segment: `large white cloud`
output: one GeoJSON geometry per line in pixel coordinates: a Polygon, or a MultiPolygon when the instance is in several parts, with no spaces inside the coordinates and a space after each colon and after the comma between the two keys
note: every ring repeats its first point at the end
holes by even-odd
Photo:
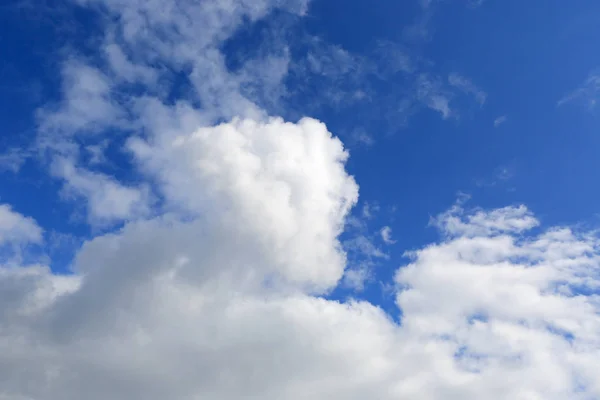
{"type": "MultiPolygon", "coordinates": [[[[335,302],[323,297],[342,282],[360,287],[369,271],[349,268],[338,238],[358,194],[358,186],[344,168],[348,153],[323,124],[309,117],[294,123],[271,117],[243,93],[242,87],[260,70],[257,86],[275,89],[287,70],[287,54],[250,61],[236,73],[226,68],[221,46],[246,21],[260,19],[278,7],[303,14],[307,1],[154,1],[88,0],[79,3],[101,10],[108,25],[103,41],[104,69],[73,59],[65,63],[64,101],[40,113],[41,146],[48,151],[53,174],[64,180],[66,193],[85,199],[90,222],[123,222],[121,229],[92,238],[77,251],[71,275],[57,275],[41,263],[15,266],[22,258],[3,258],[0,270],[0,399],[91,399],[327,399],[586,399],[600,397],[600,386],[595,379],[600,363],[599,239],[594,235],[555,226],[533,236],[528,232],[540,224],[525,206],[467,212],[460,203],[432,220],[442,239],[410,254],[411,262],[398,270],[393,285],[399,309],[383,310],[367,301],[335,302]],[[122,140],[141,185],[121,182],[82,157],[86,148],[101,148],[114,135],[122,140]],[[153,82],[168,69],[183,74],[193,94],[183,99],[167,100],[165,82],[153,82]],[[131,84],[145,85],[143,93],[122,89],[131,84]],[[101,136],[88,144],[87,137],[101,136]]],[[[43,231],[34,221],[0,205],[0,243],[17,248],[43,241],[43,231]]],[[[349,242],[369,257],[388,257],[364,236],[349,242]]]]}
{"type": "Polygon", "coordinates": [[[336,238],[349,207],[356,199],[356,185],[343,169],[345,154],[340,142],[315,120],[304,120],[295,125],[276,119],[264,123],[242,120],[180,134],[170,141],[132,142],[131,146],[147,174],[155,178],[171,211],[157,218],[130,222],[122,230],[90,240],[78,251],[74,276],[57,276],[41,266],[1,269],[0,394],[7,399],[236,399],[242,397],[269,399],[359,399],[367,397],[385,399],[573,399],[600,396],[600,388],[594,377],[600,365],[599,270],[598,239],[590,234],[579,234],[566,228],[553,228],[530,238],[521,234],[538,223],[523,206],[469,213],[457,206],[437,218],[444,240],[411,253],[412,262],[397,272],[397,301],[403,315],[399,324],[392,320],[399,311],[379,309],[368,302],[341,303],[313,296],[312,291],[334,287],[342,275],[345,260],[336,238]]]}

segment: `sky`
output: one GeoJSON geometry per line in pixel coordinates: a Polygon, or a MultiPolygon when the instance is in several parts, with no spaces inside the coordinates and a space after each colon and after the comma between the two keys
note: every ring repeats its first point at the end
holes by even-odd
{"type": "Polygon", "coordinates": [[[366,399],[600,399],[600,236],[600,192],[592,179],[600,166],[598,133],[600,88],[600,3],[590,0],[401,0],[4,0],[0,12],[0,400],[158,399],[366,399]]]}

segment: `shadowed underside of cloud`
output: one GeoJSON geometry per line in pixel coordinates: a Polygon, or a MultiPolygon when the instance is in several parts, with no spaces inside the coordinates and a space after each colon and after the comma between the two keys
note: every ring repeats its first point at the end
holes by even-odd
{"type": "MultiPolygon", "coordinates": [[[[600,395],[596,378],[600,357],[599,252],[600,241],[596,236],[556,227],[528,237],[520,235],[538,222],[522,207],[470,213],[457,206],[437,218],[446,239],[410,253],[411,263],[399,269],[395,277],[397,304],[403,315],[399,325],[384,311],[363,300],[343,304],[311,295],[335,286],[343,274],[344,255],[334,237],[356,192],[353,182],[344,174],[338,151],[341,146],[313,121],[287,126],[227,125],[188,135],[186,141],[225,129],[241,137],[191,147],[194,163],[184,162],[177,171],[187,174],[189,187],[206,183],[196,218],[181,220],[172,215],[130,223],[121,231],[89,240],[78,253],[73,276],[54,276],[43,264],[0,269],[0,351],[0,392],[6,399],[106,399],[233,399],[245,397],[269,399],[338,398],[507,399],[583,399],[600,395]],[[286,167],[242,173],[230,165],[246,158],[249,163],[277,165],[277,152],[243,153],[242,147],[261,144],[263,132],[278,127],[280,142],[285,148],[288,140],[300,146],[313,142],[312,151],[323,154],[319,160],[330,175],[324,180],[316,171],[284,174],[286,167]],[[236,160],[209,156],[227,143],[236,160]],[[252,139],[242,133],[249,128],[258,135],[252,139]]],[[[31,221],[13,212],[10,220],[30,225],[31,221]]],[[[199,194],[176,191],[185,197],[199,194]]]]}
{"type": "MultiPolygon", "coordinates": [[[[358,198],[358,185],[344,168],[349,154],[323,123],[308,117],[293,123],[272,117],[247,90],[248,85],[261,90],[281,89],[289,60],[286,51],[259,56],[233,72],[226,65],[221,45],[245,24],[282,10],[297,16],[307,12],[305,1],[205,1],[201,2],[92,0],[80,4],[98,10],[106,20],[102,63],[96,66],[74,56],[64,63],[63,101],[40,110],[38,148],[54,177],[63,180],[65,194],[86,203],[89,223],[103,227],[120,226],[88,240],[76,254],[71,275],[57,275],[43,262],[25,262],[28,249],[43,242],[42,227],[5,204],[0,206],[0,246],[3,264],[0,270],[0,399],[267,399],[587,399],[600,396],[597,372],[600,368],[600,240],[593,234],[556,226],[530,234],[540,223],[525,206],[469,211],[460,203],[431,220],[440,232],[440,241],[409,253],[411,263],[398,269],[393,284],[398,309],[385,311],[367,301],[336,302],[325,296],[348,278],[347,256],[339,237],[358,198]],[[138,179],[126,181],[110,175],[96,164],[107,158],[105,141],[118,141],[138,179]],[[190,88],[186,95],[171,93],[173,72],[190,88]],[[95,148],[94,162],[85,155],[95,148]]],[[[463,92],[475,93],[482,105],[486,95],[458,74],[449,80],[463,92]]],[[[444,91],[422,77],[420,100],[425,103],[444,91]]],[[[374,257],[386,257],[368,241],[353,240],[354,246],[368,249],[374,257]]],[[[381,230],[382,241],[393,244],[390,227],[381,230]]],[[[436,109],[443,115],[449,106],[441,99],[436,109]]]]}

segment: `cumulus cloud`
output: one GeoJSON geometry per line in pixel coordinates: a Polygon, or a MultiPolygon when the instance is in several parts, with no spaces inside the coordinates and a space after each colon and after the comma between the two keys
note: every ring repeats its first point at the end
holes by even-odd
{"type": "MultiPolygon", "coordinates": [[[[169,207],[183,215],[200,216],[204,222],[220,230],[226,227],[236,232],[231,236],[222,231],[223,240],[251,247],[254,253],[276,258],[259,262],[247,261],[239,265],[240,273],[247,274],[254,268],[267,268],[271,265],[278,265],[278,271],[287,270],[283,278],[323,289],[335,284],[343,270],[344,256],[337,250],[337,237],[344,225],[344,218],[356,201],[358,190],[354,180],[346,174],[343,165],[347,156],[340,141],[332,137],[323,124],[311,119],[305,119],[296,124],[287,123],[278,118],[265,123],[259,123],[252,120],[239,120],[171,137],[166,137],[152,144],[138,140],[132,141],[130,146],[142,168],[156,177],[161,193],[169,207]]],[[[234,247],[229,250],[234,253],[239,251],[234,247]]]]}
{"type": "MultiPolygon", "coordinates": [[[[273,234],[281,229],[270,224],[227,225],[225,215],[217,226],[201,218],[187,222],[167,217],[130,224],[118,233],[98,237],[85,244],[77,256],[74,276],[55,276],[42,266],[1,270],[2,302],[0,388],[5,398],[162,399],[166,397],[182,399],[204,398],[231,399],[248,396],[270,399],[347,398],[500,399],[512,398],[581,399],[600,395],[596,374],[600,353],[597,291],[600,287],[599,241],[596,236],[558,227],[524,239],[519,233],[535,224],[529,211],[518,208],[490,211],[454,211],[440,215],[438,220],[460,218],[465,226],[457,230],[454,223],[440,224],[444,240],[410,253],[412,261],[396,273],[397,303],[403,314],[399,323],[392,321],[392,315],[365,301],[342,303],[313,296],[273,277],[278,274],[286,279],[330,285],[340,278],[340,270],[322,255],[308,255],[315,243],[301,238],[318,234],[308,222],[286,240],[292,248],[273,244],[273,234]],[[284,259],[293,252],[299,259],[284,259]]],[[[216,213],[241,212],[225,201],[210,203],[216,213]]],[[[258,207],[279,209],[283,200],[276,196],[273,201],[258,207]]],[[[334,241],[326,246],[330,254],[340,253],[334,241]]],[[[239,189],[254,191],[258,182],[250,182],[239,189]]],[[[327,202],[313,205],[314,209],[327,209],[327,202]]],[[[263,178],[274,183],[277,179],[264,172],[263,178]]],[[[217,167],[215,173],[226,175],[228,171],[217,167]]]]}
{"type": "Polygon", "coordinates": [[[471,237],[485,235],[492,236],[507,232],[518,233],[528,230],[538,225],[538,222],[524,205],[514,207],[510,206],[494,210],[490,212],[478,211],[463,218],[463,209],[460,202],[444,213],[432,219],[431,223],[438,227],[445,233],[451,236],[466,236],[471,237]]]}
{"type": "MultiPolygon", "coordinates": [[[[129,136],[171,137],[180,129],[198,128],[236,117],[246,117],[265,121],[268,115],[256,102],[256,87],[265,93],[275,93],[278,84],[287,72],[286,54],[276,55],[270,53],[246,60],[242,67],[234,71],[227,67],[222,46],[240,27],[269,15],[276,9],[299,15],[305,13],[307,5],[304,0],[275,1],[184,2],[181,6],[174,1],[160,2],[126,2],[106,0],[76,1],[96,11],[105,25],[99,52],[95,58],[72,54],[62,64],[62,97],[60,101],[45,105],[37,114],[39,129],[37,147],[55,178],[63,180],[65,197],[85,200],[89,224],[103,226],[148,215],[155,199],[148,186],[122,182],[101,163],[109,161],[105,153],[112,146],[122,149],[122,142],[129,136]]],[[[126,153],[113,165],[118,169],[128,169],[134,155],[126,153]]],[[[132,180],[142,180],[144,171],[130,170],[132,180]]]]}
{"type": "MultiPolygon", "coordinates": [[[[442,230],[450,239],[413,253],[414,262],[398,272],[396,279],[400,286],[407,288],[398,295],[398,302],[404,310],[404,329],[422,331],[439,339],[442,347],[448,345],[448,360],[461,371],[451,379],[466,384],[462,398],[546,398],[559,399],[596,397],[600,388],[592,376],[591,369],[599,350],[598,333],[599,326],[597,293],[599,288],[598,239],[595,235],[577,233],[568,228],[552,228],[538,235],[524,238],[518,234],[538,223],[524,207],[511,207],[490,212],[478,211],[470,215],[456,210],[442,214],[442,230]],[[462,220],[464,225],[457,229],[456,219],[462,220]]],[[[430,398],[449,398],[438,394],[430,398]]]]}
{"type": "MultiPolygon", "coordinates": [[[[388,257],[362,232],[344,242],[342,235],[358,197],[358,186],[345,167],[349,154],[324,124],[310,117],[291,122],[270,116],[245,89],[262,64],[274,73],[258,76],[257,86],[274,88],[286,73],[286,54],[259,56],[233,72],[226,64],[221,45],[248,21],[257,21],[277,9],[300,15],[306,12],[306,1],[209,0],[204,2],[83,0],[78,3],[105,14],[108,25],[100,65],[69,59],[64,64],[64,99],[40,111],[40,143],[48,156],[52,174],[63,181],[65,194],[84,199],[90,221],[120,222],[119,228],[89,238],[77,251],[69,273],[58,274],[42,263],[16,263],[0,252],[0,399],[242,399],[403,399],[582,399],[600,396],[596,373],[600,369],[599,308],[600,241],[593,232],[578,232],[562,226],[540,230],[538,220],[524,205],[491,210],[467,210],[461,202],[431,220],[442,239],[408,253],[409,263],[397,269],[392,287],[397,307],[383,309],[368,301],[333,301],[329,295],[342,284],[359,290],[372,276],[369,261],[388,257]],[[83,157],[90,152],[98,162],[115,134],[140,185],[110,174],[83,157]],[[173,95],[169,79],[183,80],[186,91],[173,95]],[[352,254],[360,252],[367,263],[353,263],[352,254]],[[166,77],[167,83],[150,84],[155,76],[166,77]],[[89,136],[101,136],[90,144],[89,136]]],[[[35,221],[4,205],[0,209],[0,243],[22,244],[42,242],[42,230],[35,221]]],[[[451,89],[439,79],[429,78],[420,83],[421,101],[447,117],[452,111],[442,97],[451,89]]],[[[371,204],[361,210],[364,221],[374,218],[377,208],[371,204]]],[[[382,240],[391,240],[390,230],[380,231],[382,240]]]]}

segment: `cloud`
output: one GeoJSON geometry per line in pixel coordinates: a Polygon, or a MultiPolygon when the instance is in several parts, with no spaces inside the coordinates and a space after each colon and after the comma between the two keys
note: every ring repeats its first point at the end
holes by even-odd
{"type": "Polygon", "coordinates": [[[496,128],[505,123],[507,120],[508,119],[507,116],[503,115],[495,119],[493,123],[494,127],[496,128]]]}
{"type": "Polygon", "coordinates": [[[463,218],[463,209],[460,202],[444,213],[432,219],[431,223],[436,226],[444,233],[450,236],[462,236],[466,237],[485,236],[493,236],[505,233],[519,233],[536,227],[539,223],[524,205],[504,207],[490,212],[478,211],[463,218]]]}
{"type": "Polygon", "coordinates": [[[86,200],[88,221],[93,225],[108,225],[122,221],[143,216],[149,214],[151,198],[147,187],[142,185],[138,187],[124,185],[107,175],[77,167],[69,158],[56,158],[51,167],[54,175],[64,180],[63,195],[67,198],[73,197],[77,200],[86,200]]]}
{"type": "Polygon", "coordinates": [[[458,74],[454,73],[448,76],[447,83],[437,76],[425,73],[421,73],[416,80],[416,100],[425,106],[439,113],[443,119],[458,118],[459,114],[458,109],[457,100],[461,96],[475,102],[479,107],[483,106],[487,98],[487,94],[476,86],[468,79],[458,74]]]}
{"type": "MultiPolygon", "coordinates": [[[[358,202],[358,185],[345,168],[349,153],[325,125],[312,117],[293,122],[270,116],[246,88],[277,88],[287,69],[286,54],[263,54],[244,62],[238,70],[228,69],[221,45],[243,26],[281,8],[302,16],[308,5],[303,1],[206,1],[202,2],[83,0],[79,4],[100,9],[108,22],[102,47],[112,48],[97,65],[91,61],[65,61],[63,100],[40,111],[40,133],[53,175],[64,183],[64,194],[83,199],[90,222],[119,223],[119,227],[89,238],[76,251],[71,270],[59,275],[42,262],[15,264],[15,260],[0,253],[0,399],[240,399],[401,399],[581,399],[600,396],[596,375],[600,367],[599,306],[600,241],[593,232],[577,232],[566,227],[539,228],[540,223],[526,206],[467,210],[462,201],[431,220],[442,239],[406,254],[411,261],[398,269],[391,287],[398,307],[385,310],[368,301],[333,301],[327,296],[343,284],[359,290],[372,277],[370,261],[387,258],[364,229],[365,220],[354,224],[358,232],[345,241],[351,210],[358,202]],[[128,177],[114,176],[85,160],[89,152],[99,161],[116,136],[127,156],[128,177]],[[264,64],[270,72],[248,81],[264,64]],[[153,73],[166,80],[152,84],[153,73]]],[[[36,221],[0,205],[0,239],[19,245],[41,243],[43,233],[36,221]]],[[[423,76],[415,102],[435,109],[445,118],[455,115],[449,101],[465,91],[433,76],[423,76]]],[[[359,210],[364,220],[374,217],[375,206],[359,210]]]]}
{"type": "Polygon", "coordinates": [[[476,8],[481,6],[486,0],[468,0],[467,2],[469,7],[476,8]]]}
{"type": "MultiPolygon", "coordinates": [[[[344,171],[343,164],[347,156],[340,141],[332,137],[323,124],[311,119],[304,119],[297,124],[287,123],[278,118],[265,123],[248,120],[241,120],[176,135],[158,136],[151,143],[133,139],[130,146],[137,161],[146,173],[156,177],[160,193],[169,209],[176,210],[183,215],[199,216],[207,224],[214,224],[216,229],[227,227],[236,231],[231,238],[224,230],[222,240],[236,242],[266,256],[273,255],[276,259],[240,264],[240,272],[249,273],[254,268],[269,268],[273,264],[287,271],[285,278],[322,289],[331,287],[343,272],[344,256],[337,251],[337,237],[344,225],[344,218],[357,199],[357,185],[344,171]]],[[[242,253],[234,247],[229,251],[242,253]]]]}
{"type": "Polygon", "coordinates": [[[470,80],[463,76],[456,73],[453,73],[448,76],[448,80],[449,84],[464,93],[473,96],[474,100],[481,106],[483,106],[487,98],[487,94],[482,90],[475,85],[470,80]]]}
{"type": "Polygon", "coordinates": [[[365,285],[368,281],[373,279],[373,277],[371,265],[360,265],[353,268],[348,268],[345,272],[341,284],[345,287],[353,290],[356,292],[361,292],[365,289],[365,285]]]}
{"type": "MultiPolygon", "coordinates": [[[[499,186],[504,187],[511,179],[515,177],[516,173],[516,169],[512,162],[508,164],[502,165],[495,168],[490,176],[483,178],[479,178],[475,180],[475,185],[479,187],[497,187],[499,186]]],[[[510,188],[507,190],[514,190],[514,188],[510,188]]]]}
{"type": "Polygon", "coordinates": [[[380,207],[378,203],[374,202],[364,202],[361,208],[353,211],[355,212],[346,218],[345,227],[343,234],[345,238],[342,243],[344,251],[346,252],[346,266],[341,284],[345,287],[359,292],[364,290],[367,283],[373,283],[375,275],[375,269],[385,260],[389,260],[390,256],[376,244],[382,233],[378,230],[373,230],[369,227],[369,223],[377,218],[377,216],[380,212],[380,207]]]}
{"type": "MultiPolygon", "coordinates": [[[[226,224],[228,210],[241,213],[226,202],[210,202],[221,223],[207,223],[203,218],[186,222],[165,218],[131,223],[120,232],[92,239],[78,252],[74,276],[55,276],[42,266],[0,270],[0,286],[2,314],[0,388],[6,398],[62,398],[119,399],[208,398],[231,399],[248,396],[272,399],[330,398],[351,399],[370,397],[390,399],[418,396],[423,399],[589,398],[600,394],[596,378],[600,349],[597,339],[600,329],[599,306],[595,294],[600,289],[599,238],[557,226],[525,239],[519,234],[536,223],[529,211],[520,207],[476,212],[452,209],[436,219],[463,222],[459,230],[454,222],[440,223],[444,239],[411,253],[412,262],[396,271],[396,297],[403,314],[400,324],[369,302],[354,301],[344,304],[297,291],[275,279],[262,283],[275,272],[290,277],[300,274],[321,283],[329,270],[339,280],[339,269],[330,269],[329,259],[310,256],[314,243],[296,238],[314,234],[310,217],[289,240],[299,245],[294,252],[271,243],[281,228],[267,224],[226,224]],[[292,261],[278,263],[285,254],[309,255],[292,261]]],[[[279,209],[282,199],[276,198],[261,207],[279,209]]],[[[243,190],[253,191],[260,181],[249,182],[243,190]]],[[[274,184],[277,180],[265,171],[261,176],[274,184]]],[[[322,247],[336,253],[334,241],[322,247]]],[[[224,178],[228,171],[218,167],[215,172],[224,178]]],[[[305,185],[316,176],[307,172],[305,185]]],[[[328,206],[320,202],[314,209],[328,206]]]]}
{"type": "Polygon", "coordinates": [[[358,144],[367,147],[373,146],[375,144],[375,140],[372,135],[360,128],[355,130],[350,134],[349,141],[353,144],[358,144]]]}
{"type": "Polygon", "coordinates": [[[109,37],[104,48],[105,55],[112,71],[117,79],[121,79],[127,82],[139,82],[150,83],[159,79],[157,70],[148,66],[133,63],[128,57],[123,50],[114,40],[114,38],[109,37]]]}
{"type": "Polygon", "coordinates": [[[515,169],[514,166],[508,165],[502,165],[504,166],[497,167],[494,172],[495,172],[495,178],[496,178],[501,181],[505,181],[509,180],[514,177],[515,173],[515,169]]]}
{"type": "Polygon", "coordinates": [[[8,244],[16,244],[39,243],[42,241],[42,230],[33,219],[24,216],[19,213],[14,211],[10,205],[4,204],[0,204],[0,246],[8,244]]]}
{"type": "Polygon", "coordinates": [[[418,79],[417,84],[417,90],[416,95],[418,100],[431,109],[440,113],[443,119],[447,119],[451,116],[452,112],[450,104],[452,93],[445,89],[439,80],[432,78],[425,74],[421,74],[418,79]]]}
{"type": "Polygon", "coordinates": [[[96,133],[109,126],[119,126],[123,117],[123,111],[115,98],[111,95],[112,83],[109,77],[97,68],[85,64],[80,61],[69,59],[63,65],[63,101],[55,107],[50,107],[39,110],[40,130],[44,135],[44,146],[56,147],[55,139],[61,134],[69,135],[80,133],[96,133]]]}
{"type": "MultiPolygon", "coordinates": [[[[13,267],[18,266],[25,261],[29,261],[37,259],[36,255],[31,251],[33,247],[42,245],[44,240],[43,235],[43,229],[31,218],[25,216],[13,210],[11,206],[7,204],[0,204],[0,274],[2,265],[13,267]]],[[[0,296],[0,302],[2,301],[0,296]]]]}
{"type": "Polygon", "coordinates": [[[585,82],[576,89],[562,98],[557,102],[557,106],[559,107],[575,101],[584,103],[589,109],[595,108],[600,90],[600,74],[597,70],[591,73],[590,73],[585,82]]]}
{"type": "Polygon", "coordinates": [[[392,239],[392,229],[388,226],[383,226],[385,227],[381,228],[380,233],[382,239],[385,244],[394,244],[396,241],[392,239]]]}
{"type": "Polygon", "coordinates": [[[4,170],[9,171],[14,173],[18,173],[26,161],[30,156],[28,151],[17,148],[11,148],[6,152],[0,155],[0,171],[4,170]]]}
{"type": "Polygon", "coordinates": [[[390,257],[381,250],[367,237],[363,235],[359,235],[349,240],[344,243],[346,249],[350,252],[357,252],[363,257],[367,257],[368,259],[381,258],[386,258],[390,257]]]}
{"type": "MultiPolygon", "coordinates": [[[[441,216],[447,223],[443,224],[446,234],[459,236],[416,252],[414,262],[397,273],[397,283],[408,288],[399,294],[398,301],[403,307],[405,329],[424,330],[452,348],[448,353],[450,362],[463,370],[453,378],[458,381],[469,382],[466,397],[484,396],[485,387],[493,382],[503,382],[492,397],[582,398],[597,395],[599,387],[593,380],[590,368],[598,351],[597,335],[599,331],[598,305],[595,294],[598,290],[597,237],[577,233],[567,228],[553,228],[536,236],[523,239],[517,234],[538,223],[524,207],[512,207],[488,212],[480,211],[470,215],[452,211],[441,216]],[[454,218],[468,221],[463,229],[455,230],[454,218]]],[[[435,397],[435,388],[431,388],[430,396],[435,397]]]]}
{"type": "MultiPolygon", "coordinates": [[[[163,130],[162,135],[172,135],[183,122],[198,128],[236,117],[250,117],[261,121],[269,114],[257,104],[257,99],[265,94],[273,97],[287,71],[286,53],[278,54],[271,52],[247,60],[235,72],[227,67],[222,47],[242,26],[265,17],[277,9],[301,15],[306,11],[307,3],[303,0],[275,1],[185,2],[180,5],[173,1],[161,3],[92,0],[76,2],[97,12],[105,24],[103,36],[96,39],[102,44],[96,58],[74,54],[65,59],[62,66],[62,98],[58,102],[46,105],[38,111],[39,134],[36,145],[42,161],[64,185],[66,196],[85,200],[89,223],[104,225],[148,215],[154,197],[147,186],[122,183],[108,172],[104,162],[110,162],[105,153],[111,146],[120,147],[127,137],[163,130]]],[[[123,160],[116,164],[117,169],[130,164],[132,154],[124,154],[123,160]]],[[[143,171],[132,169],[130,180],[144,180],[143,171]]]]}
{"type": "Polygon", "coordinates": [[[369,220],[374,218],[376,214],[380,211],[380,207],[378,203],[374,202],[364,202],[364,203],[361,210],[361,217],[365,220],[369,220]]]}

